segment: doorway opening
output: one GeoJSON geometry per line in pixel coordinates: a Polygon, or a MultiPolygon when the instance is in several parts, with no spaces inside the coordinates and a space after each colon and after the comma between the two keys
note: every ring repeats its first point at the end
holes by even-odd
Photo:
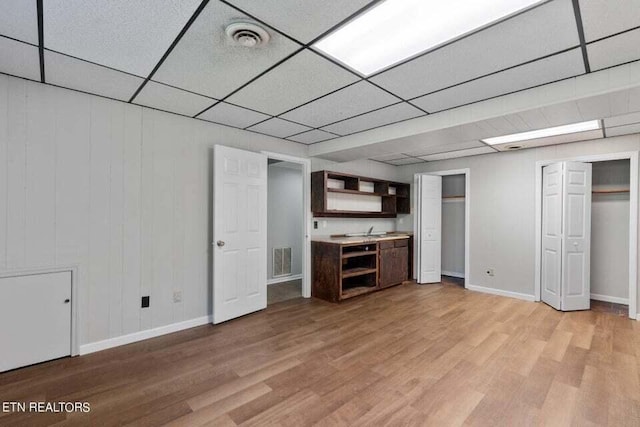
{"type": "Polygon", "coordinates": [[[470,213],[470,169],[439,171],[416,174],[414,178],[415,209],[414,220],[414,277],[418,283],[447,283],[467,288],[471,285],[469,280],[470,268],[469,223],[470,213]],[[427,189],[423,182],[425,176],[439,177],[438,188],[427,189]]]}
{"type": "Polygon", "coordinates": [[[544,247],[543,224],[543,176],[545,167],[564,161],[590,163],[592,171],[591,186],[591,201],[587,211],[591,218],[590,237],[590,263],[588,267],[590,308],[594,310],[628,314],[629,318],[636,319],[637,295],[637,236],[638,152],[601,155],[587,156],[569,159],[537,162],[536,167],[536,258],[535,301],[542,301],[544,276],[543,267],[543,251],[544,247]]]}
{"type": "Polygon", "coordinates": [[[465,174],[458,174],[456,175],[447,175],[442,177],[442,241],[441,246],[442,250],[441,263],[441,282],[464,287],[465,281],[465,174]]]}
{"type": "Polygon", "coordinates": [[[304,172],[302,164],[273,158],[269,155],[267,175],[268,186],[267,195],[267,305],[273,304],[292,299],[303,297],[303,276],[305,232],[304,197],[304,172]]]}

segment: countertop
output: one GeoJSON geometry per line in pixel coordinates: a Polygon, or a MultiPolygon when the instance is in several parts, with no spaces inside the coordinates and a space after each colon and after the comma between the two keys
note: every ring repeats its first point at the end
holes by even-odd
{"type": "Polygon", "coordinates": [[[383,236],[359,236],[349,237],[343,236],[339,237],[323,236],[312,236],[311,241],[335,244],[349,244],[372,243],[381,241],[403,239],[409,239],[412,235],[409,233],[391,233],[383,236]]]}

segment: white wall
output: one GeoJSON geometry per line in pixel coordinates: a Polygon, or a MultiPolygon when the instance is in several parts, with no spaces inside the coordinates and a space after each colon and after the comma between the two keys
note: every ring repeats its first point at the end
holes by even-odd
{"type": "MultiPolygon", "coordinates": [[[[398,219],[380,218],[314,218],[318,223],[318,229],[312,228],[312,235],[321,235],[342,234],[350,232],[356,232],[367,231],[372,225],[376,231],[395,231],[404,225],[409,225],[407,230],[411,230],[412,224],[410,219],[407,219],[408,215],[398,215],[398,219]]],[[[340,163],[317,158],[312,158],[312,171],[326,170],[394,181],[407,182],[413,182],[411,177],[409,180],[400,180],[400,168],[382,163],[369,160],[362,160],[340,163]]]]}
{"type": "Polygon", "coordinates": [[[283,162],[269,165],[268,172],[268,263],[267,270],[269,279],[273,279],[273,249],[288,247],[292,248],[292,275],[302,274],[303,185],[302,166],[290,163],[283,162]]]}
{"type": "Polygon", "coordinates": [[[441,267],[443,274],[450,274],[456,277],[464,277],[465,257],[465,199],[447,199],[446,196],[457,196],[465,194],[465,175],[450,175],[442,177],[442,252],[441,267]]]}
{"type": "Polygon", "coordinates": [[[470,204],[470,277],[466,280],[473,285],[515,292],[534,296],[535,242],[535,165],[537,160],[560,159],[586,155],[632,151],[640,151],[640,134],[519,151],[490,154],[401,167],[405,180],[412,178],[414,173],[443,170],[470,168],[470,184],[471,198],[465,201],[470,204]],[[491,277],[485,274],[487,268],[495,268],[495,276],[491,277]]]}
{"type": "Polygon", "coordinates": [[[52,267],[77,266],[79,290],[79,342],[84,344],[204,316],[211,312],[210,275],[212,145],[219,143],[249,150],[268,150],[306,157],[306,146],[76,92],[0,75],[0,272],[52,267]],[[141,295],[151,295],[151,308],[140,309],[141,295]],[[182,303],[172,303],[173,290],[182,290],[182,303]]]}
{"type": "MultiPolygon", "coordinates": [[[[593,194],[592,200],[591,267],[591,293],[616,298],[628,299],[629,239],[629,193],[614,193],[612,194],[593,194]]],[[[629,188],[630,164],[628,160],[619,160],[593,163],[593,189],[629,188]]]]}

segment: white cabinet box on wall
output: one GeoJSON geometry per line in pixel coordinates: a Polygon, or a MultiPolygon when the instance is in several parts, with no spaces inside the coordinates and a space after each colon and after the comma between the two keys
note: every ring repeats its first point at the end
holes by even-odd
{"type": "Polygon", "coordinates": [[[71,355],[71,311],[72,273],[68,271],[51,273],[27,275],[0,278],[0,372],[71,355]]]}

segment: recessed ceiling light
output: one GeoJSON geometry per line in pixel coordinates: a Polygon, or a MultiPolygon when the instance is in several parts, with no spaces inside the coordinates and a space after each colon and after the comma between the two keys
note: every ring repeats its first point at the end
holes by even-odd
{"type": "Polygon", "coordinates": [[[386,0],[338,29],[314,44],[315,48],[329,55],[362,74],[368,75],[432,48],[452,40],[537,4],[542,3],[541,0],[412,0],[386,0]]]}
{"type": "Polygon", "coordinates": [[[502,144],[555,136],[569,134],[600,129],[600,121],[597,120],[590,121],[572,124],[537,130],[514,134],[490,138],[482,139],[481,141],[487,144],[492,145],[502,144]]]}

